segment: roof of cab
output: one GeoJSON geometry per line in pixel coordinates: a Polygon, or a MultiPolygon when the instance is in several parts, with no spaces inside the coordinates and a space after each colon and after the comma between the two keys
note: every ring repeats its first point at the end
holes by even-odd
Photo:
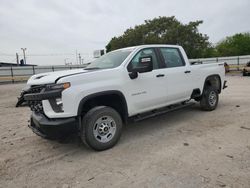
{"type": "Polygon", "coordinates": [[[175,45],[161,44],[150,44],[146,45],[141,45],[128,47],[122,48],[115,50],[113,51],[126,50],[131,50],[132,51],[139,48],[155,47],[176,47],[174,48],[179,47],[181,47],[179,45],[175,45]]]}

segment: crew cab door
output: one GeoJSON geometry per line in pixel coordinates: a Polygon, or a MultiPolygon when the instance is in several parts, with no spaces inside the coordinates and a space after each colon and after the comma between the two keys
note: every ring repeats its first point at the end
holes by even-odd
{"type": "Polygon", "coordinates": [[[158,48],[158,49],[161,55],[161,58],[164,63],[166,68],[164,68],[165,80],[165,84],[167,88],[166,94],[167,96],[167,102],[169,103],[173,103],[178,102],[189,99],[191,95],[194,88],[193,87],[193,74],[190,65],[186,63],[179,48],[167,47],[158,48]]]}
{"type": "Polygon", "coordinates": [[[142,73],[138,73],[137,77],[133,79],[130,78],[126,86],[127,90],[125,92],[127,93],[129,106],[130,115],[134,115],[143,112],[162,106],[166,103],[166,88],[166,84],[164,78],[163,69],[161,69],[163,66],[158,56],[155,48],[146,48],[139,51],[132,59],[127,68],[128,72],[132,72],[134,67],[138,65],[140,58],[151,56],[153,64],[153,70],[149,72],[142,73]]]}

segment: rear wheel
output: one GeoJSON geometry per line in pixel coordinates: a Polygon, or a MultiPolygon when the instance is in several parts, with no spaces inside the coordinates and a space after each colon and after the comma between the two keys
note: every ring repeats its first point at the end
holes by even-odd
{"type": "Polygon", "coordinates": [[[206,87],[204,90],[200,103],[201,109],[203,110],[210,111],[215,110],[218,104],[219,98],[218,92],[217,89],[216,89],[212,87],[206,87]]]}
{"type": "Polygon", "coordinates": [[[99,151],[105,150],[110,148],[114,146],[118,141],[121,135],[122,129],[122,120],[119,113],[112,108],[111,107],[103,106],[99,106],[93,108],[84,116],[82,120],[81,137],[82,141],[93,149],[99,151]]]}

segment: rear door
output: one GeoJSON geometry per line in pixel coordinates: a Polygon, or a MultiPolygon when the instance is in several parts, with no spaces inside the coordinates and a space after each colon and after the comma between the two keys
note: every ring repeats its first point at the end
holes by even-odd
{"type": "Polygon", "coordinates": [[[191,72],[189,64],[187,66],[179,48],[169,47],[162,47],[158,49],[161,55],[163,61],[166,67],[164,70],[166,86],[167,86],[167,92],[166,90],[167,99],[168,103],[172,103],[181,101],[189,99],[191,95],[193,89],[192,86],[192,72],[191,72]]]}

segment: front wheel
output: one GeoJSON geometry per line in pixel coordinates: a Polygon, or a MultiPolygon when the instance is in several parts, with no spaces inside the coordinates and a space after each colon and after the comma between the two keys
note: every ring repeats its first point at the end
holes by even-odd
{"type": "Polygon", "coordinates": [[[201,109],[206,111],[210,111],[215,110],[218,104],[219,98],[218,92],[217,89],[216,89],[212,87],[206,87],[204,90],[200,103],[201,109]]]}
{"type": "Polygon", "coordinates": [[[84,143],[89,146],[93,149],[99,151],[105,150],[110,148],[114,146],[118,141],[121,135],[123,125],[122,120],[119,113],[112,108],[111,107],[103,106],[93,107],[83,118],[82,121],[81,134],[81,138],[84,143]]]}

